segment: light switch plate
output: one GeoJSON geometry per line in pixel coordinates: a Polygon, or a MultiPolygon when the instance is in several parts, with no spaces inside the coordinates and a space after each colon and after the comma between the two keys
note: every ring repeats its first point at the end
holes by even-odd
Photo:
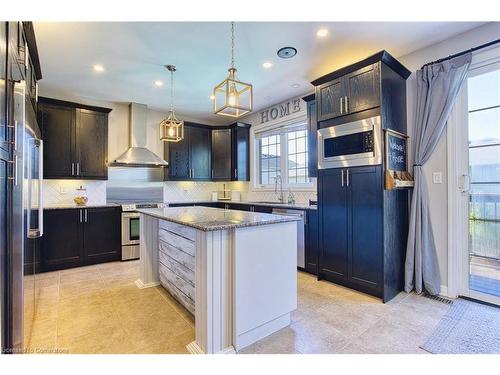
{"type": "Polygon", "coordinates": [[[433,183],[436,184],[441,184],[442,182],[442,172],[433,172],[433,183]]]}

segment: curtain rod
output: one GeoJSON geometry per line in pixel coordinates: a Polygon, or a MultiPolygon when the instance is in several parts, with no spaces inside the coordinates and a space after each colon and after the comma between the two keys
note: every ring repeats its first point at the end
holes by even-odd
{"type": "Polygon", "coordinates": [[[424,64],[421,68],[421,69],[427,66],[445,61],[460,56],[464,55],[467,53],[476,51],[482,49],[500,42],[500,39],[497,39],[481,45],[461,52],[454,54],[444,58],[439,59],[435,61],[424,64]]]}

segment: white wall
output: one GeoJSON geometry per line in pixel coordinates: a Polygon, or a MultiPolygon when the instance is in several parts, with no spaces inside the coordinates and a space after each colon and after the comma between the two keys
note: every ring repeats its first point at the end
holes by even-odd
{"type": "MultiPolygon", "coordinates": [[[[446,133],[444,133],[435,151],[423,169],[429,190],[429,198],[431,218],[436,244],[441,275],[441,285],[447,286],[448,267],[447,262],[448,231],[447,208],[448,190],[447,151],[446,133]],[[443,172],[443,184],[432,184],[432,172],[443,172]]],[[[424,64],[500,38],[500,23],[489,23],[439,43],[398,58],[412,73],[419,69],[424,64]]],[[[416,85],[414,72],[407,82],[408,124],[409,135],[413,141],[413,135],[416,85]]]]}

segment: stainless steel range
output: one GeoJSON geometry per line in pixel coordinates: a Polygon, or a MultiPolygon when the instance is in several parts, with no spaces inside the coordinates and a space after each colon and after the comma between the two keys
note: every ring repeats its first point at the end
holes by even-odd
{"type": "Polygon", "coordinates": [[[140,208],[162,208],[167,205],[163,203],[129,203],[125,204],[122,204],[122,217],[121,221],[122,231],[122,238],[121,242],[122,248],[122,261],[128,260],[139,259],[140,255],[140,214],[136,210],[140,208]]]}

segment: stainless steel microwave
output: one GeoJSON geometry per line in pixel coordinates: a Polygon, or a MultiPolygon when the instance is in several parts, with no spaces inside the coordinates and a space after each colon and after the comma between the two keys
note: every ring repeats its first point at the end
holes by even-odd
{"type": "Polygon", "coordinates": [[[354,166],[373,165],[381,164],[382,160],[381,123],[380,116],[376,116],[370,118],[320,129],[318,131],[318,169],[338,168],[354,166]]]}

